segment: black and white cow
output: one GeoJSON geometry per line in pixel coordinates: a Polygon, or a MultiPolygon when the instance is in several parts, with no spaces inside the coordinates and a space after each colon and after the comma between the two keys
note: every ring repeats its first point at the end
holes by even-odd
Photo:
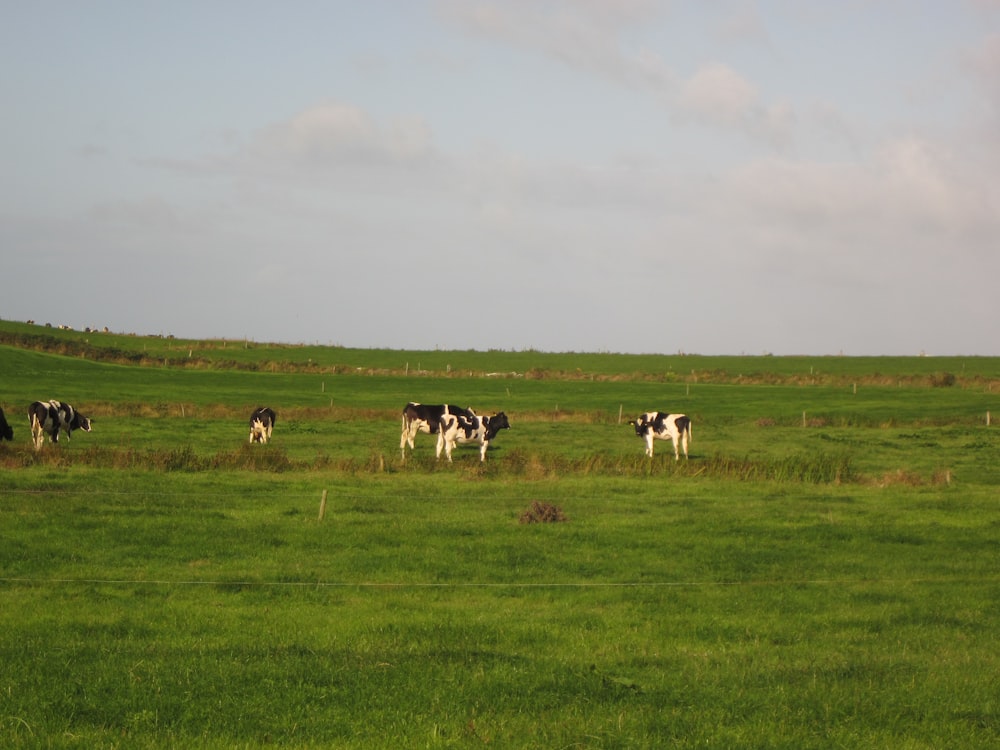
{"type": "Polygon", "coordinates": [[[400,446],[403,461],[406,457],[405,449],[408,444],[411,452],[414,448],[414,437],[418,431],[427,434],[438,434],[442,417],[447,414],[458,415],[471,419],[476,416],[474,411],[470,409],[448,404],[429,405],[411,402],[404,407],[402,414],[402,428],[400,446]]]}
{"type": "Polygon", "coordinates": [[[252,414],[249,421],[250,430],[249,435],[249,442],[266,444],[271,437],[273,428],[276,422],[276,414],[270,407],[259,407],[252,414]]]}
{"type": "Polygon", "coordinates": [[[13,441],[13,430],[7,421],[2,408],[0,408],[0,441],[6,440],[13,441]]]}
{"type": "Polygon", "coordinates": [[[679,460],[679,448],[683,449],[684,455],[688,459],[688,447],[692,437],[692,421],[684,414],[668,414],[658,411],[644,413],[635,420],[630,420],[629,424],[635,427],[636,436],[644,438],[646,445],[646,456],[653,457],[653,439],[672,440],[675,452],[675,460],[679,460]]]}
{"type": "Polygon", "coordinates": [[[31,427],[33,443],[36,450],[41,448],[47,433],[52,443],[57,443],[60,429],[64,430],[68,440],[73,430],[78,429],[87,432],[91,432],[91,420],[80,413],[70,404],[56,400],[45,402],[37,401],[31,404],[28,410],[28,414],[31,427]]]}
{"type": "Polygon", "coordinates": [[[456,444],[461,444],[473,442],[479,443],[480,449],[481,461],[485,461],[485,456],[491,440],[495,438],[500,429],[510,429],[509,421],[503,411],[495,415],[479,417],[474,415],[470,417],[463,415],[445,414],[441,417],[436,452],[439,459],[443,449],[446,454],[448,461],[452,462],[452,452],[456,444]]]}

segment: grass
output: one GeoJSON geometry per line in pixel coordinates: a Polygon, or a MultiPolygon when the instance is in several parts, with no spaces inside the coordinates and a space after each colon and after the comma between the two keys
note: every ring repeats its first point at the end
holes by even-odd
{"type": "Polygon", "coordinates": [[[876,384],[890,386],[946,387],[969,384],[1000,388],[1000,358],[969,356],[935,357],[753,356],[710,356],[695,354],[637,354],[490,350],[486,351],[353,349],[332,345],[306,344],[277,344],[248,340],[180,340],[169,336],[138,336],[130,334],[68,331],[0,319],[0,344],[20,349],[126,365],[211,370],[238,370],[273,374],[293,372],[323,374],[381,374],[462,378],[470,376],[489,376],[498,381],[525,379],[592,381],[605,380],[641,380],[665,383],[694,383],[828,385],[876,384]]]}
{"type": "Polygon", "coordinates": [[[997,519],[992,493],[910,489],[904,495],[875,488],[714,482],[667,493],[656,483],[608,479],[532,483],[523,488],[488,479],[471,498],[467,479],[432,477],[358,483],[326,476],[332,500],[326,521],[316,521],[316,489],[245,474],[159,474],[156,487],[142,472],[118,477],[115,491],[18,492],[3,500],[3,690],[0,728],[8,746],[128,745],[351,747],[546,746],[867,746],[990,746],[1000,730],[992,685],[1000,583],[993,568],[997,519]],[[570,521],[553,524],[520,524],[526,496],[547,498],[565,509],[570,521]]]}
{"type": "MultiPolygon", "coordinates": [[[[535,353],[418,353],[422,370],[465,358],[498,373],[536,362],[533,377],[387,373],[390,358],[415,360],[414,354],[310,348],[320,372],[301,366],[266,369],[127,365],[18,347],[0,347],[2,403],[17,434],[0,449],[0,739],[5,747],[290,747],[882,748],[996,747],[1000,739],[997,691],[1000,576],[996,573],[1000,437],[983,420],[993,401],[997,359],[972,359],[951,385],[933,386],[928,360],[829,358],[830,379],[806,383],[805,360],[759,357],[699,362],[728,369],[708,379],[657,377],[643,358],[535,353]],[[399,409],[409,399],[468,402],[483,412],[504,408],[512,422],[481,465],[476,450],[459,451],[453,466],[434,462],[432,438],[420,434],[414,456],[399,460],[399,409]],[[664,407],[694,416],[692,459],[675,463],[666,442],[651,461],[620,415],[664,407]],[[94,418],[95,432],[34,452],[22,410],[33,399],[68,399],[94,418]],[[262,402],[279,411],[273,443],[247,446],[248,411],[262,402]],[[361,373],[334,370],[345,361],[368,363],[361,373]],[[329,492],[326,516],[317,518],[322,491],[329,492]]],[[[131,351],[198,343],[122,336],[131,351]]],[[[284,350],[260,346],[276,362],[284,350]]],[[[74,342],[84,334],[52,333],[74,342]]]]}

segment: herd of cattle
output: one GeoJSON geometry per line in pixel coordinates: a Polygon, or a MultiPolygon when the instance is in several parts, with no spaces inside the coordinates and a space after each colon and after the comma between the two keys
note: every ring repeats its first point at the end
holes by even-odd
{"type": "MultiPolygon", "coordinates": [[[[400,447],[403,461],[406,457],[406,446],[414,450],[414,438],[418,432],[437,435],[436,456],[439,460],[443,451],[450,463],[455,445],[474,443],[480,446],[480,460],[484,461],[490,443],[502,429],[511,429],[505,412],[480,417],[471,409],[448,404],[430,405],[411,402],[403,408],[400,447]]],[[[73,430],[91,431],[91,420],[67,403],[51,399],[47,402],[36,401],[27,409],[34,448],[40,450],[47,434],[52,443],[58,443],[60,430],[69,438],[73,430]]],[[[671,440],[677,461],[682,450],[686,459],[692,436],[692,422],[686,415],[655,412],[644,413],[628,423],[634,427],[636,435],[644,439],[646,456],[652,457],[654,439],[671,440]]],[[[252,413],[249,422],[249,442],[266,444],[271,437],[276,421],[275,411],[268,407],[259,407],[252,413]]],[[[0,440],[13,440],[13,430],[0,408],[0,440]]]]}

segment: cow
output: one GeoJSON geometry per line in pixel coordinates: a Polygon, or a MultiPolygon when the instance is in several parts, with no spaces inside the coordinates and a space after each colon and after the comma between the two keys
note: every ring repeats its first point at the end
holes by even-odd
{"type": "Polygon", "coordinates": [[[64,430],[68,440],[73,430],[78,429],[88,432],[92,430],[91,420],[80,413],[70,404],[56,400],[51,400],[47,402],[36,401],[29,406],[28,413],[32,434],[33,443],[36,450],[40,449],[44,441],[44,436],[48,433],[51,443],[58,443],[60,429],[64,430]]]}
{"type": "Polygon", "coordinates": [[[270,407],[259,407],[252,414],[249,421],[250,430],[249,435],[249,442],[266,444],[271,437],[273,428],[276,422],[276,414],[270,407]]]}
{"type": "Polygon", "coordinates": [[[682,448],[686,459],[688,458],[688,446],[692,438],[692,422],[688,416],[681,414],[668,414],[658,411],[641,414],[636,420],[630,420],[629,424],[635,427],[636,436],[644,438],[646,445],[645,453],[648,457],[653,457],[653,439],[672,440],[675,453],[675,460],[679,460],[679,448],[682,448]]]}
{"type": "Polygon", "coordinates": [[[13,441],[13,429],[7,421],[2,408],[0,408],[0,441],[6,440],[13,441]]]}
{"type": "Polygon", "coordinates": [[[474,410],[449,404],[430,405],[410,402],[404,408],[402,414],[402,427],[400,445],[402,460],[406,458],[405,447],[409,445],[410,450],[414,450],[414,437],[418,431],[427,434],[438,434],[441,419],[445,414],[460,415],[470,419],[475,417],[474,410]]]}
{"type": "Polygon", "coordinates": [[[484,461],[490,441],[496,436],[500,429],[510,429],[508,418],[503,411],[491,416],[469,416],[445,413],[441,418],[439,428],[436,456],[439,460],[443,449],[446,454],[448,461],[452,462],[452,452],[456,444],[476,442],[480,444],[480,460],[484,461]]]}

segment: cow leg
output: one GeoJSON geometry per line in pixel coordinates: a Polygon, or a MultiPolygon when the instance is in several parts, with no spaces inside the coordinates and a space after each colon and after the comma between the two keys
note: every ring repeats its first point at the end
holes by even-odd
{"type": "Polygon", "coordinates": [[[679,443],[682,439],[680,435],[676,435],[671,437],[675,453],[675,461],[679,461],[679,443]]]}
{"type": "Polygon", "coordinates": [[[682,431],[680,435],[681,445],[684,455],[687,460],[689,458],[688,453],[688,435],[687,431],[682,431]]]}
{"type": "Polygon", "coordinates": [[[488,441],[486,441],[481,444],[481,462],[485,461],[486,454],[488,447],[488,441]]]}
{"type": "Polygon", "coordinates": [[[441,450],[444,450],[448,462],[453,462],[452,456],[452,452],[455,445],[455,442],[444,437],[443,430],[439,435],[437,455],[437,458],[440,458],[441,450]]]}
{"type": "Polygon", "coordinates": [[[646,455],[651,458],[653,457],[653,450],[654,436],[651,430],[647,432],[645,437],[646,443],[646,455]]]}
{"type": "Polygon", "coordinates": [[[407,444],[412,452],[414,449],[414,443],[415,435],[419,429],[419,424],[416,420],[408,421],[404,416],[402,425],[400,446],[402,457],[405,461],[405,448],[407,444]]]}

